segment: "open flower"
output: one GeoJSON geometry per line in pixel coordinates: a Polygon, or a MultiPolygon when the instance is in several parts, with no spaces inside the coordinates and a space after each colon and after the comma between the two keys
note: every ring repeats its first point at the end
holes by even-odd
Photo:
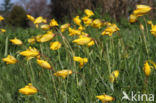
{"type": "Polygon", "coordinates": [[[147,61],[146,61],[144,65],[144,69],[143,67],[144,72],[147,77],[151,74],[151,68],[147,61]]]}
{"type": "Polygon", "coordinates": [[[110,80],[112,83],[116,80],[114,79],[117,79],[119,75],[119,70],[117,70],[113,71],[110,75],[110,80]]]}
{"type": "Polygon", "coordinates": [[[41,24],[41,29],[44,30],[49,30],[50,28],[50,26],[46,24],[42,25],[41,24]]]}
{"type": "Polygon", "coordinates": [[[81,35],[81,31],[74,29],[69,27],[68,29],[69,33],[69,36],[80,35],[81,35]]]}
{"type": "Polygon", "coordinates": [[[15,64],[17,62],[16,58],[10,55],[6,56],[8,57],[1,59],[8,64],[15,64]]]}
{"type": "Polygon", "coordinates": [[[93,27],[98,28],[100,29],[102,26],[103,25],[101,20],[99,19],[95,19],[94,21],[93,19],[92,25],[93,27]]]}
{"type": "Polygon", "coordinates": [[[39,51],[35,48],[29,47],[27,50],[20,52],[20,55],[28,57],[35,57],[39,55],[39,51]]]}
{"type": "Polygon", "coordinates": [[[80,16],[75,16],[77,17],[73,18],[74,23],[80,26],[81,25],[81,21],[79,17],[80,16]]]}
{"type": "Polygon", "coordinates": [[[87,26],[91,25],[93,20],[88,17],[89,16],[84,16],[82,19],[84,24],[87,26]]]}
{"type": "Polygon", "coordinates": [[[92,39],[93,38],[87,37],[82,37],[77,39],[76,39],[71,42],[78,44],[79,45],[84,45],[89,43],[92,39]]]}
{"type": "Polygon", "coordinates": [[[35,20],[36,19],[32,16],[28,14],[27,13],[27,17],[30,21],[34,22],[35,20]]]}
{"type": "Polygon", "coordinates": [[[156,25],[151,24],[152,26],[151,27],[151,31],[150,29],[151,34],[155,36],[156,38],[156,25]]]}
{"type": "Polygon", "coordinates": [[[133,14],[132,13],[129,17],[129,22],[132,23],[136,22],[138,17],[139,16],[137,16],[133,14]]]}
{"type": "Polygon", "coordinates": [[[114,100],[115,99],[111,96],[104,94],[103,95],[99,95],[95,97],[97,98],[103,102],[103,103],[108,102],[110,102],[114,100]]]}
{"type": "Polygon", "coordinates": [[[84,10],[84,11],[87,16],[89,17],[94,15],[94,14],[91,10],[87,9],[84,10]]]}
{"type": "Polygon", "coordinates": [[[152,8],[150,6],[144,5],[136,5],[136,10],[133,11],[133,14],[137,16],[142,16],[150,11],[151,11],[152,8]]]}
{"type": "Polygon", "coordinates": [[[70,24],[66,23],[68,24],[65,24],[61,25],[60,30],[61,28],[61,32],[63,32],[70,27],[70,24]]]}
{"type": "Polygon", "coordinates": [[[59,25],[55,19],[53,19],[51,20],[49,25],[52,27],[58,26],[59,25]]]}
{"type": "Polygon", "coordinates": [[[6,32],[6,30],[2,28],[1,27],[0,32],[2,32],[2,33],[6,32]]]}
{"type": "Polygon", "coordinates": [[[113,33],[120,30],[117,26],[116,24],[113,24],[109,26],[100,34],[105,35],[113,36],[112,35],[113,33]]]}
{"type": "Polygon", "coordinates": [[[54,41],[56,42],[51,42],[50,45],[50,49],[54,50],[58,50],[61,46],[61,43],[58,41],[54,41]]]}
{"type": "Polygon", "coordinates": [[[83,58],[75,56],[74,55],[73,60],[80,63],[80,68],[82,68],[88,61],[88,59],[87,58],[83,58]]]}
{"type": "Polygon", "coordinates": [[[48,69],[52,69],[51,65],[46,61],[38,59],[37,58],[37,63],[43,68],[48,69]]]}
{"type": "Polygon", "coordinates": [[[63,70],[59,71],[58,70],[55,74],[54,72],[54,75],[60,77],[58,76],[65,78],[69,75],[73,74],[72,73],[72,70],[63,70]]]}
{"type": "Polygon", "coordinates": [[[4,17],[2,16],[0,16],[0,21],[4,20],[4,17]]]}
{"type": "Polygon", "coordinates": [[[15,45],[22,45],[23,44],[22,41],[16,38],[12,39],[9,41],[11,42],[15,45]]]}
{"type": "Polygon", "coordinates": [[[88,47],[93,46],[95,44],[94,40],[91,40],[88,44],[87,43],[88,47]]]}
{"type": "Polygon", "coordinates": [[[24,87],[24,88],[19,89],[19,93],[26,95],[30,95],[34,94],[38,92],[37,88],[35,88],[30,82],[29,84],[24,87]]]}
{"type": "Polygon", "coordinates": [[[37,17],[34,21],[34,24],[39,24],[44,22],[44,20],[42,16],[37,17]]]}
{"type": "Polygon", "coordinates": [[[47,33],[41,36],[39,36],[36,38],[38,42],[46,42],[52,40],[55,36],[55,34],[53,32],[49,31],[47,33]]]}

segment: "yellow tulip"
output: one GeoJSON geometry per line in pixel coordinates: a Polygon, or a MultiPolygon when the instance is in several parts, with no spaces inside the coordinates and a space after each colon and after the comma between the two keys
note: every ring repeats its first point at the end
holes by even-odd
{"type": "Polygon", "coordinates": [[[4,20],[4,17],[2,16],[0,16],[0,21],[4,20]]]}
{"type": "Polygon", "coordinates": [[[151,11],[152,8],[150,6],[144,5],[136,5],[136,10],[133,11],[133,14],[138,16],[142,16],[150,11],[151,11]]]}
{"type": "Polygon", "coordinates": [[[37,17],[34,21],[34,24],[38,24],[43,23],[44,20],[42,16],[37,17]]]}
{"type": "Polygon", "coordinates": [[[89,47],[95,44],[94,40],[92,40],[87,44],[88,46],[89,47]]]}
{"type": "Polygon", "coordinates": [[[120,30],[117,26],[116,24],[113,24],[109,26],[100,34],[105,35],[113,36],[112,35],[113,33],[120,30]]]}
{"type": "Polygon", "coordinates": [[[87,26],[91,25],[93,20],[88,17],[89,16],[84,16],[82,19],[84,24],[87,26]]]}
{"type": "Polygon", "coordinates": [[[153,25],[152,23],[152,27],[150,31],[152,35],[153,34],[156,38],[156,25],[153,25]]]}
{"type": "Polygon", "coordinates": [[[81,25],[81,21],[79,17],[80,16],[75,16],[77,17],[73,18],[74,23],[78,25],[81,25]]]}
{"type": "Polygon", "coordinates": [[[26,95],[31,95],[37,93],[39,91],[30,83],[23,88],[19,89],[19,93],[26,95]]]}
{"type": "Polygon", "coordinates": [[[74,55],[73,60],[80,63],[80,67],[81,69],[84,65],[85,64],[89,61],[88,60],[87,58],[83,58],[75,56],[74,55]]]}
{"type": "Polygon", "coordinates": [[[8,64],[15,64],[17,62],[16,58],[10,55],[6,56],[8,57],[1,59],[8,64]]]}
{"type": "Polygon", "coordinates": [[[53,74],[56,76],[61,77],[63,77],[65,79],[67,76],[72,74],[72,70],[63,70],[59,71],[53,74]]]}
{"type": "Polygon", "coordinates": [[[49,25],[52,27],[58,26],[59,25],[55,19],[53,19],[51,20],[49,25]]]}
{"type": "Polygon", "coordinates": [[[79,45],[84,45],[89,43],[92,39],[93,38],[87,37],[82,37],[77,39],[76,39],[71,42],[78,44],[79,45]]]}
{"type": "Polygon", "coordinates": [[[70,27],[70,24],[66,23],[68,24],[65,24],[61,25],[60,30],[61,28],[61,32],[63,32],[68,28],[70,27]]]}
{"type": "Polygon", "coordinates": [[[15,45],[22,45],[23,44],[22,41],[16,38],[12,39],[9,41],[11,42],[15,45]]]}
{"type": "Polygon", "coordinates": [[[61,43],[58,41],[54,41],[56,42],[51,42],[50,45],[50,49],[54,50],[58,50],[61,46],[61,43]]]}
{"type": "Polygon", "coordinates": [[[144,65],[144,69],[143,67],[145,75],[148,77],[151,73],[151,68],[147,61],[146,62],[144,65]]]}
{"type": "Polygon", "coordinates": [[[46,42],[52,40],[55,36],[56,35],[52,32],[47,32],[47,33],[41,36],[39,36],[36,38],[38,42],[46,42]]]}
{"type": "Polygon", "coordinates": [[[147,23],[151,25],[153,24],[151,20],[148,20],[147,23]]]}
{"type": "Polygon", "coordinates": [[[35,37],[32,37],[28,39],[28,43],[32,43],[31,44],[35,43],[36,40],[35,37]]]}
{"type": "Polygon", "coordinates": [[[68,32],[69,30],[69,36],[80,35],[81,35],[81,31],[77,30],[74,29],[69,27],[68,32]]]}
{"type": "Polygon", "coordinates": [[[103,95],[99,95],[95,97],[97,98],[103,102],[103,103],[108,102],[110,102],[114,100],[115,99],[111,96],[104,94],[103,95]]]}
{"type": "Polygon", "coordinates": [[[113,83],[116,78],[118,78],[119,74],[119,70],[117,70],[113,71],[110,75],[110,81],[113,83]]]}
{"type": "Polygon", "coordinates": [[[52,69],[51,65],[46,61],[38,59],[37,58],[37,63],[43,68],[48,69],[52,69]]]}
{"type": "Polygon", "coordinates": [[[28,57],[35,57],[39,55],[39,51],[35,48],[33,48],[29,47],[27,50],[20,52],[20,55],[28,57]]]}
{"type": "Polygon", "coordinates": [[[0,32],[4,32],[3,33],[7,31],[4,29],[0,29],[0,32]]]}
{"type": "Polygon", "coordinates": [[[42,25],[41,24],[41,29],[44,30],[49,30],[50,28],[50,26],[46,24],[42,25]]]}
{"type": "Polygon", "coordinates": [[[103,25],[101,20],[99,19],[95,19],[94,21],[93,19],[92,26],[96,28],[101,28],[102,26],[103,25]]]}
{"type": "Polygon", "coordinates": [[[80,31],[81,31],[85,30],[85,26],[84,28],[81,24],[78,29],[80,31]]]}
{"type": "Polygon", "coordinates": [[[84,11],[87,16],[89,17],[94,15],[94,14],[91,10],[87,9],[84,10],[84,11]]]}
{"type": "Polygon", "coordinates": [[[138,17],[139,16],[137,16],[133,14],[131,14],[129,18],[129,22],[132,23],[136,22],[138,17]]]}
{"type": "Polygon", "coordinates": [[[35,18],[33,16],[29,15],[27,15],[27,17],[30,21],[34,22],[35,20],[35,18]]]}

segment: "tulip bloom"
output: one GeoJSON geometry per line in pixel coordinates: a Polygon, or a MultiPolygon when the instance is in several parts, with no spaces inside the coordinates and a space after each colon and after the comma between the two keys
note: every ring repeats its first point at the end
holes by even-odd
{"type": "Polygon", "coordinates": [[[144,65],[144,68],[143,69],[146,76],[147,76],[148,78],[151,73],[151,68],[147,61],[146,62],[144,65]]]}
{"type": "Polygon", "coordinates": [[[38,92],[37,88],[35,88],[30,82],[29,84],[24,87],[24,88],[19,89],[19,93],[26,95],[30,95],[34,94],[38,92]]]}
{"type": "Polygon", "coordinates": [[[82,68],[88,61],[88,59],[87,58],[83,58],[75,56],[74,55],[73,60],[80,63],[80,68],[82,68]]]}
{"type": "Polygon", "coordinates": [[[110,76],[110,80],[112,83],[116,80],[114,79],[117,79],[119,75],[119,70],[116,70],[112,72],[110,76]]]}
{"type": "Polygon", "coordinates": [[[20,52],[20,55],[28,57],[35,57],[39,55],[39,51],[35,48],[33,48],[29,47],[27,50],[20,52]]]}
{"type": "Polygon", "coordinates": [[[43,68],[48,69],[52,69],[51,65],[46,61],[38,59],[37,58],[37,63],[43,68]]]}
{"type": "Polygon", "coordinates": [[[50,28],[50,26],[46,24],[42,25],[41,24],[41,29],[44,30],[49,30],[50,28]]]}
{"type": "Polygon", "coordinates": [[[94,15],[94,14],[91,10],[87,9],[84,10],[84,11],[87,16],[89,17],[94,15]]]}
{"type": "Polygon", "coordinates": [[[103,95],[99,95],[95,97],[97,98],[103,102],[103,103],[108,102],[110,102],[114,100],[115,99],[111,96],[104,94],[103,95]]]}
{"type": "Polygon", "coordinates": [[[55,36],[56,35],[52,32],[50,31],[45,34],[41,36],[39,36],[36,38],[38,42],[46,42],[52,40],[55,36]]]}
{"type": "Polygon", "coordinates": [[[12,39],[9,41],[11,42],[15,45],[22,45],[23,44],[22,41],[16,38],[12,39]]]}
{"type": "Polygon", "coordinates": [[[113,24],[109,26],[100,34],[105,35],[113,36],[112,35],[113,33],[120,30],[117,26],[116,24],[113,24]]]}
{"type": "Polygon", "coordinates": [[[33,16],[29,15],[27,15],[27,17],[30,21],[34,22],[35,20],[35,18],[33,16]]]}
{"type": "Polygon", "coordinates": [[[56,42],[51,42],[50,45],[50,49],[54,50],[58,50],[61,46],[61,43],[58,41],[54,41],[56,42]]]}
{"type": "Polygon", "coordinates": [[[70,27],[70,24],[63,24],[62,26],[61,24],[60,30],[61,28],[61,32],[63,32],[68,28],[70,27]]]}
{"type": "Polygon", "coordinates": [[[92,39],[93,38],[87,37],[82,37],[77,39],[76,39],[71,42],[78,44],[79,45],[84,45],[89,43],[92,39]]]}
{"type": "Polygon", "coordinates": [[[53,19],[51,20],[49,25],[52,27],[58,26],[59,25],[55,19],[53,19]]]}
{"type": "Polygon", "coordinates": [[[73,18],[74,23],[80,26],[81,25],[81,21],[79,17],[80,16],[75,16],[77,17],[73,18]]]}
{"type": "Polygon", "coordinates": [[[8,64],[15,64],[17,62],[16,58],[10,55],[6,56],[8,57],[1,59],[8,64]]]}
{"type": "Polygon", "coordinates": [[[133,14],[131,14],[129,18],[129,22],[132,23],[136,22],[138,17],[139,16],[137,16],[133,14]]]}
{"type": "Polygon", "coordinates": [[[102,21],[100,19],[96,19],[92,22],[92,26],[96,28],[99,28],[99,30],[102,26],[102,21]]]}
{"type": "Polygon", "coordinates": [[[64,78],[64,80],[67,76],[72,74],[72,70],[63,70],[59,71],[55,73],[54,74],[54,75],[59,77],[59,76],[64,78]]]}
{"type": "Polygon", "coordinates": [[[0,21],[4,20],[4,17],[2,16],[0,16],[0,21]]]}

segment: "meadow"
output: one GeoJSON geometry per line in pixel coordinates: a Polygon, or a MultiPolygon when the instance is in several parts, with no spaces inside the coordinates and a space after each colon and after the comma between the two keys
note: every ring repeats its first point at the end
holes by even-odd
{"type": "MultiPolygon", "coordinates": [[[[39,37],[40,40],[28,43],[28,39],[34,37],[38,35],[44,35],[48,30],[41,30],[44,28],[29,28],[25,29],[19,28],[6,28],[6,32],[0,34],[0,57],[1,61],[0,66],[0,99],[1,103],[100,103],[104,102],[121,103],[131,103],[135,102],[140,103],[154,103],[154,101],[147,101],[145,97],[143,101],[137,101],[121,100],[123,96],[123,90],[130,96],[132,91],[138,94],[156,94],[156,88],[155,90],[156,80],[156,63],[156,46],[155,42],[156,38],[150,31],[152,26],[146,22],[148,22],[148,14],[145,16],[139,17],[138,22],[132,24],[127,20],[123,21],[123,23],[117,23],[113,22],[109,23],[101,19],[101,24],[99,28],[93,25],[85,26],[85,23],[79,26],[79,20],[73,21],[74,20],[69,21],[70,23],[70,27],[75,29],[83,25],[85,29],[80,29],[81,33],[85,31],[84,35],[76,33],[69,35],[70,33],[67,28],[65,31],[61,32],[60,25],[56,26],[51,26],[52,34],[56,34],[53,38],[48,41],[44,42],[40,41],[42,37],[39,37]],[[30,47],[37,49],[39,52],[38,56],[32,56],[28,59],[20,53],[26,50],[30,47]],[[29,84],[27,83],[32,83],[33,87],[38,89],[35,93],[29,93],[25,95],[23,92],[19,92],[19,90],[29,84]],[[108,27],[113,24],[115,24],[117,29],[112,34],[100,35],[108,27]],[[8,64],[2,59],[7,57],[8,55],[12,55],[17,59],[16,63],[8,64]],[[60,41],[61,47],[56,47],[54,51],[50,47],[50,42],[60,41]],[[71,72],[66,75],[62,76],[55,74],[56,72],[62,70],[71,70],[71,72]],[[50,68],[47,68],[41,64],[37,62],[38,59],[45,60],[50,64],[50,68]],[[82,40],[80,44],[73,40],[84,38],[83,37],[91,38],[88,42],[82,40]],[[22,44],[18,45],[9,40],[16,38],[15,37],[21,40],[22,44]],[[101,102],[97,96],[102,95],[102,94],[110,96],[101,102]],[[74,60],[75,56],[85,58],[88,60],[74,60]],[[148,68],[150,72],[146,73],[146,64],[144,63],[148,63],[148,68]],[[93,40],[93,45],[89,45],[87,44],[93,40]],[[113,71],[119,71],[116,75],[113,71]]],[[[95,20],[95,16],[89,18],[92,18],[95,20]]]]}

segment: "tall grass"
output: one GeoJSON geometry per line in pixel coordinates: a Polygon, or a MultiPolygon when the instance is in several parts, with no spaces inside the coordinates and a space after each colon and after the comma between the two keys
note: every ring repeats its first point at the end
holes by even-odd
{"type": "MultiPolygon", "coordinates": [[[[88,28],[87,30],[90,35],[96,40],[96,44],[93,47],[79,46],[72,43],[73,37],[69,37],[67,32],[63,34],[64,39],[58,34],[52,41],[58,40],[62,43],[62,47],[57,51],[51,51],[49,48],[49,42],[47,43],[33,44],[32,46],[37,48],[41,53],[45,55],[43,59],[48,61],[52,66],[55,71],[65,69],[69,69],[73,70],[73,74],[64,79],[54,76],[52,71],[43,69],[36,62],[36,58],[29,61],[25,60],[25,58],[19,55],[19,52],[24,50],[30,46],[27,42],[28,38],[42,33],[42,31],[40,30],[29,28],[31,29],[20,29],[14,30],[8,29],[5,34],[0,34],[0,58],[5,58],[5,53],[14,55],[19,61],[17,64],[12,65],[7,65],[1,61],[0,66],[0,99],[1,103],[97,103],[101,102],[96,98],[96,96],[104,93],[112,96],[116,99],[112,103],[129,103],[129,101],[121,101],[122,95],[123,97],[122,91],[126,91],[130,96],[132,91],[136,92],[153,94],[156,92],[155,86],[156,84],[156,73],[154,69],[148,80],[148,85],[145,89],[144,81],[145,77],[143,70],[143,65],[146,60],[151,60],[155,61],[156,57],[156,47],[155,42],[156,38],[148,32],[144,31],[144,33],[139,29],[139,25],[134,25],[126,24],[130,26],[126,27],[126,28],[119,24],[120,32],[114,33],[112,37],[100,36],[102,30],[98,30],[93,28],[88,28]],[[39,91],[36,95],[26,96],[19,93],[18,90],[28,84],[28,83],[32,83],[39,91]],[[81,69],[79,68],[79,64],[73,61],[73,56],[88,57],[88,63],[81,69]],[[110,73],[115,70],[120,70],[119,78],[113,84],[109,82],[109,77],[110,73]],[[9,40],[15,37],[20,39],[24,42],[25,46],[17,46],[13,45],[9,42],[7,43],[7,36],[9,40]],[[144,41],[144,35],[146,39],[146,44],[144,41]],[[148,49],[148,53],[147,53],[146,49],[148,49]]],[[[149,29],[148,27],[144,29],[149,29]]]]}

